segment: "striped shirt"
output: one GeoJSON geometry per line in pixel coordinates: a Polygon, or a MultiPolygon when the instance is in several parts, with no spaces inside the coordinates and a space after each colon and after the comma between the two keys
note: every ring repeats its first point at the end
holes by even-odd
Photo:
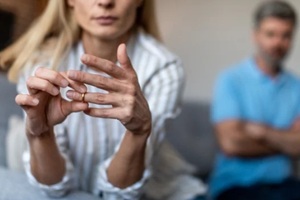
{"type": "MultiPolygon", "coordinates": [[[[66,161],[66,172],[61,182],[50,186],[44,185],[38,182],[32,175],[30,169],[30,156],[29,152],[25,152],[23,156],[26,172],[31,183],[41,188],[47,195],[56,197],[64,195],[68,190],[82,190],[96,195],[105,200],[126,199],[139,199],[142,193],[148,193],[145,190],[145,181],[153,176],[153,163],[160,148],[160,144],[164,141],[166,120],[174,117],[179,113],[181,96],[183,88],[184,76],[182,65],[179,59],[153,38],[141,30],[132,36],[127,45],[129,56],[139,79],[139,83],[148,102],[152,116],[152,132],[148,140],[145,161],[146,165],[142,179],[131,186],[124,189],[117,188],[108,182],[106,171],[113,157],[118,150],[119,146],[126,131],[124,127],[118,120],[97,118],[88,116],[83,113],[73,113],[61,124],[55,126],[55,130],[56,140],[60,151],[66,161]]],[[[91,73],[99,73],[87,67],[80,62],[80,56],[84,53],[83,44],[80,42],[72,48],[64,62],[58,71],[77,70],[85,71],[91,73]]],[[[25,82],[38,66],[25,71],[19,79],[18,88],[19,93],[27,93],[25,82]]],[[[87,85],[88,91],[93,92],[105,93],[106,92],[98,88],[87,85]]],[[[68,89],[61,89],[61,95],[66,98],[65,94],[68,89]]],[[[89,107],[104,107],[103,105],[91,105],[89,107]]],[[[198,193],[201,190],[195,190],[194,193],[198,193]]],[[[172,181],[177,180],[172,177],[172,181]]]]}

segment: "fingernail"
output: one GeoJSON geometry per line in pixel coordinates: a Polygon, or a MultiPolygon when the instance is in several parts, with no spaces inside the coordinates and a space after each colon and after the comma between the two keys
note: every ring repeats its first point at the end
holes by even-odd
{"type": "Polygon", "coordinates": [[[34,105],[38,105],[39,101],[38,99],[33,99],[32,102],[34,105]]]}
{"type": "Polygon", "coordinates": [[[66,96],[71,99],[72,97],[73,99],[73,92],[71,91],[67,91],[66,96]]]}
{"type": "Polygon", "coordinates": [[[68,77],[71,78],[76,78],[76,72],[74,71],[68,71],[68,77]]]}
{"type": "Polygon", "coordinates": [[[89,61],[89,57],[88,56],[84,54],[81,58],[82,61],[84,62],[88,62],[89,61]]]}
{"type": "Polygon", "coordinates": [[[67,80],[63,79],[61,82],[62,87],[67,87],[69,83],[68,82],[67,80]]]}
{"type": "Polygon", "coordinates": [[[55,88],[52,90],[53,94],[57,95],[59,92],[60,91],[56,88],[55,88]]]}

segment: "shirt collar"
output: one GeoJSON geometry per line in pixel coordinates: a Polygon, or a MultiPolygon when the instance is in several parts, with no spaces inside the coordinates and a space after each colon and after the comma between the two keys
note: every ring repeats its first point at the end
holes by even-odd
{"type": "MultiPolygon", "coordinates": [[[[81,71],[84,67],[85,68],[84,64],[82,63],[80,59],[83,54],[85,53],[82,41],[80,40],[75,47],[75,57],[78,58],[78,62],[76,66],[78,66],[81,71]]],[[[134,51],[134,47],[136,43],[137,35],[137,33],[134,33],[129,39],[127,43],[126,44],[128,57],[132,59],[133,57],[134,51]]],[[[117,60],[116,64],[119,65],[119,63],[117,60]]]]}
{"type": "Polygon", "coordinates": [[[256,62],[254,57],[250,57],[252,58],[248,59],[248,66],[250,70],[249,71],[251,75],[259,80],[264,82],[267,81],[271,82],[275,84],[280,84],[280,85],[284,83],[288,78],[288,76],[286,71],[283,67],[282,72],[279,73],[275,79],[274,77],[274,79],[265,74],[258,66],[256,62]]]}

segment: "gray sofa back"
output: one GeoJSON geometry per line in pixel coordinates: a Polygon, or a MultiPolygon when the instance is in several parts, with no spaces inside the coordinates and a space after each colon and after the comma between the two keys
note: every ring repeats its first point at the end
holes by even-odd
{"type": "Polygon", "coordinates": [[[197,167],[197,175],[202,178],[206,179],[209,175],[213,167],[215,155],[218,149],[212,126],[210,122],[210,104],[205,102],[185,102],[183,105],[181,114],[175,119],[169,122],[167,128],[167,139],[183,157],[190,163],[197,167]]]}
{"type": "Polygon", "coordinates": [[[6,77],[6,73],[0,72],[0,166],[6,166],[6,162],[5,145],[7,130],[9,116],[12,114],[18,115],[22,116],[22,111],[20,107],[15,103],[15,97],[17,93],[16,90],[16,86],[8,81],[6,77]]]}

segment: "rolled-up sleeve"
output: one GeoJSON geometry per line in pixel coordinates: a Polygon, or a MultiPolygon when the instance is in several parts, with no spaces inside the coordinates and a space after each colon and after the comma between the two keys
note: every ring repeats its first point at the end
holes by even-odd
{"type": "Polygon", "coordinates": [[[96,195],[101,199],[106,200],[139,200],[142,193],[142,188],[145,182],[148,178],[150,174],[149,168],[148,170],[147,168],[144,172],[142,179],[130,186],[122,189],[114,186],[108,181],[107,174],[107,170],[109,166],[112,159],[113,158],[110,158],[100,165],[98,169],[98,177],[94,193],[96,195]]]}
{"type": "Polygon", "coordinates": [[[66,172],[64,176],[60,182],[53,185],[47,185],[39,183],[32,174],[31,172],[30,161],[30,155],[28,151],[25,151],[23,155],[23,160],[25,168],[25,169],[29,182],[33,185],[41,189],[42,192],[46,195],[50,197],[61,197],[65,195],[73,188],[72,186],[73,180],[72,182],[73,176],[73,166],[67,157],[62,154],[62,155],[65,159],[66,163],[66,172]]]}

